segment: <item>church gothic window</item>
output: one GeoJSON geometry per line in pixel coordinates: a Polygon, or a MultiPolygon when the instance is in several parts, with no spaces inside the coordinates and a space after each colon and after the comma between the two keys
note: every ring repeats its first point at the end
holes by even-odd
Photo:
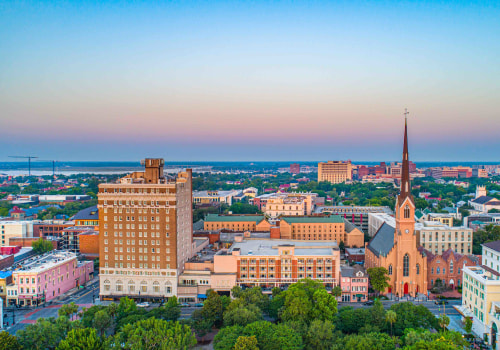
{"type": "Polygon", "coordinates": [[[420,273],[420,267],[418,263],[416,266],[416,274],[419,275],[420,273]]]}
{"type": "Polygon", "coordinates": [[[408,275],[409,277],[409,255],[407,254],[405,254],[403,261],[403,276],[407,277],[408,275]]]}
{"type": "Polygon", "coordinates": [[[406,206],[404,210],[404,218],[406,219],[410,218],[410,210],[409,206],[406,206]]]}
{"type": "Polygon", "coordinates": [[[389,269],[388,272],[389,270],[389,275],[392,275],[393,271],[391,270],[393,270],[392,265],[389,265],[389,269]]]}

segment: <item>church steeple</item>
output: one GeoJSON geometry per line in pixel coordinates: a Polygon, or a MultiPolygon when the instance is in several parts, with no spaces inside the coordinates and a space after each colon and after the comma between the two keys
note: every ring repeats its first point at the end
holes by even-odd
{"type": "Polygon", "coordinates": [[[407,114],[409,114],[405,108],[405,124],[404,137],[403,156],[401,174],[401,184],[400,193],[398,197],[398,204],[401,205],[408,197],[413,203],[413,197],[411,193],[410,173],[409,160],[408,144],[407,125],[407,114]]]}

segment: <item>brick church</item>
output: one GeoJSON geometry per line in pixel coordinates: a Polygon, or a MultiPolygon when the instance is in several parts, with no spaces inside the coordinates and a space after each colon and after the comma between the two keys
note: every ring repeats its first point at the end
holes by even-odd
{"type": "Polygon", "coordinates": [[[367,268],[376,267],[385,267],[389,272],[389,287],[384,294],[391,293],[400,297],[406,295],[415,296],[419,293],[427,293],[427,260],[423,252],[419,251],[415,229],[415,204],[411,191],[407,128],[407,122],[405,118],[404,142],[400,193],[396,199],[395,213],[396,225],[395,229],[385,222],[380,228],[368,244],[366,251],[365,264],[367,268]]]}

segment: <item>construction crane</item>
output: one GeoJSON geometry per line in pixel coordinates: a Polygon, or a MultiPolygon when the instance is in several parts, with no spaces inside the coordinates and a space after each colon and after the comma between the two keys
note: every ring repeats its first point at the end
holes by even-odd
{"type": "Polygon", "coordinates": [[[36,156],[8,156],[11,158],[19,158],[28,159],[29,175],[30,177],[31,175],[31,159],[39,158],[36,156]]]}
{"type": "Polygon", "coordinates": [[[52,175],[54,179],[55,177],[55,166],[58,161],[54,160],[38,160],[38,162],[52,162],[52,169],[53,173],[52,175]]]}

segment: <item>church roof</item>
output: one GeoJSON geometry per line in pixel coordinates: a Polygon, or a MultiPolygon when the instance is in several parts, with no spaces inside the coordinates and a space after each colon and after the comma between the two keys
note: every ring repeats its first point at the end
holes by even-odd
{"type": "Polygon", "coordinates": [[[368,248],[378,257],[381,255],[386,256],[390,251],[393,247],[395,242],[394,243],[395,228],[391,226],[386,223],[384,223],[379,229],[372,239],[369,243],[368,248]]]}
{"type": "Polygon", "coordinates": [[[471,201],[474,203],[481,204],[489,203],[487,202],[489,202],[495,199],[495,198],[488,196],[481,196],[471,201]]]}

